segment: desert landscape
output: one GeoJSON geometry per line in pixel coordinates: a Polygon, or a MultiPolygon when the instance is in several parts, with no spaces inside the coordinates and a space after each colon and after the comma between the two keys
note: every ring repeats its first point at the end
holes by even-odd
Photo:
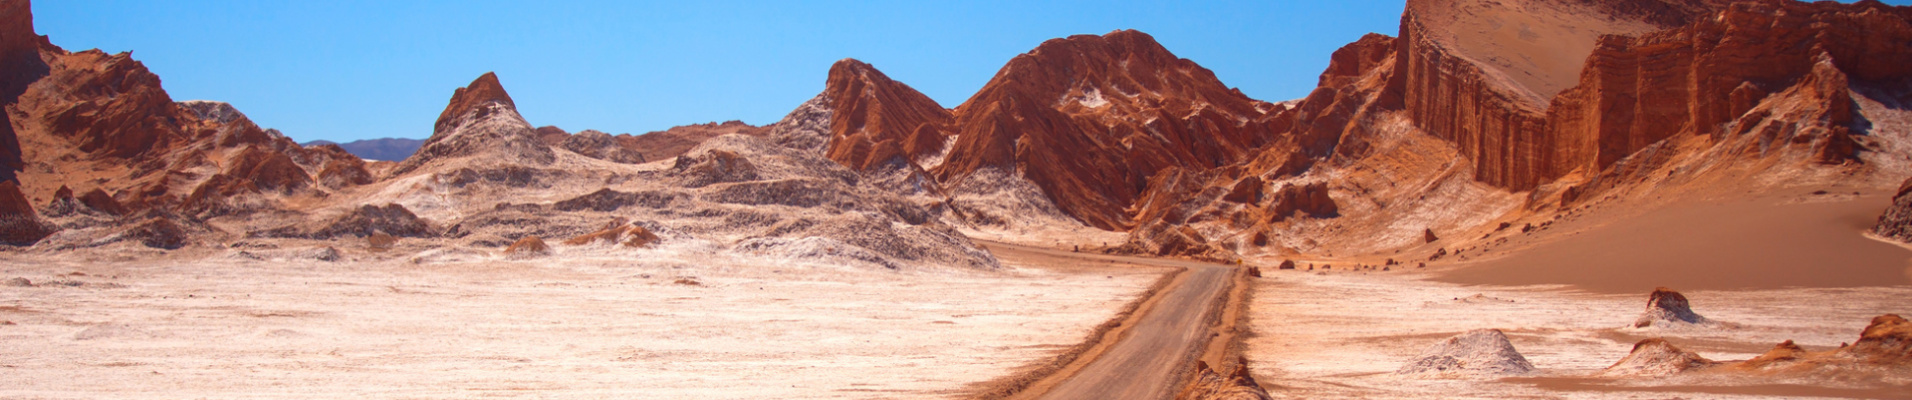
{"type": "Polygon", "coordinates": [[[1912,254],[1912,6],[1782,0],[1406,0],[1395,36],[1371,32],[1335,50],[1306,98],[1255,100],[1142,31],[1124,29],[1032,42],[962,103],[949,107],[855,57],[814,67],[824,88],[773,123],[709,122],[625,135],[531,123],[506,74],[486,73],[453,88],[426,137],[299,142],[225,101],[175,99],[133,54],[65,50],[36,30],[33,3],[0,0],[0,344],[0,398],[821,398],[1160,399],[1391,398],[1912,398],[1912,254]]]}

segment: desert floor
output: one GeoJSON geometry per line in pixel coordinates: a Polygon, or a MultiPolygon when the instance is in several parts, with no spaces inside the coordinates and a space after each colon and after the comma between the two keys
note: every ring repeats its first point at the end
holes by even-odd
{"type": "Polygon", "coordinates": [[[245,260],[216,255],[197,261],[71,261],[10,255],[0,266],[0,279],[27,278],[34,287],[0,286],[0,383],[0,397],[337,398],[359,396],[383,398],[930,398],[963,396],[982,383],[1036,364],[1078,343],[1165,273],[1164,269],[1083,265],[1049,268],[1006,259],[1007,271],[877,271],[748,259],[702,259],[693,255],[605,250],[530,260],[485,259],[419,264],[400,259],[342,262],[245,260]]]}
{"type": "Polygon", "coordinates": [[[1760,354],[1789,339],[1812,351],[1833,349],[1857,339],[1872,317],[1887,313],[1912,314],[1912,280],[1906,269],[1912,251],[1865,237],[1863,231],[1885,205],[1879,196],[1771,196],[1730,202],[1676,204],[1629,219],[1598,211],[1573,217],[1556,226],[1551,238],[1519,240],[1487,252],[1511,252],[1512,256],[1391,271],[1271,271],[1255,287],[1247,352],[1264,384],[1284,387],[1275,394],[1305,397],[1420,398],[1795,398],[1799,397],[1888,398],[1912,396],[1912,377],[1883,382],[1874,379],[1686,377],[1612,380],[1588,378],[1623,358],[1639,340],[1656,336],[1713,360],[1744,360],[1760,354]],[[1463,331],[1500,328],[1539,371],[1528,377],[1470,380],[1425,380],[1396,376],[1394,372],[1429,346],[1463,331]],[[1649,292],[1658,285],[1683,291],[1697,313],[1725,325],[1633,328],[1629,325],[1644,311],[1649,292]]]}

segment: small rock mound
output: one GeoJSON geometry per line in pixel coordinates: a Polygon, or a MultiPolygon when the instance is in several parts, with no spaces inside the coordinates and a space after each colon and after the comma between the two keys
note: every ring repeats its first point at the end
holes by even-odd
{"type": "Polygon", "coordinates": [[[1660,287],[1650,294],[1646,310],[1633,324],[1634,329],[1655,326],[1708,324],[1712,322],[1693,312],[1686,297],[1675,291],[1664,287],[1660,287]]]}
{"type": "Polygon", "coordinates": [[[628,247],[647,247],[660,241],[661,238],[643,226],[637,226],[633,225],[628,231],[629,237],[623,244],[628,247]]]}
{"type": "Polygon", "coordinates": [[[381,232],[392,236],[409,237],[433,237],[437,235],[430,222],[419,217],[400,204],[387,204],[383,206],[376,206],[367,204],[302,233],[297,228],[283,228],[273,232],[278,236],[302,237],[313,239],[327,239],[343,236],[367,236],[381,232]]]}
{"type": "Polygon", "coordinates": [[[1600,373],[1601,376],[1668,376],[1695,369],[1708,367],[1719,364],[1695,353],[1678,348],[1661,338],[1650,338],[1638,342],[1627,356],[1600,373]]]}
{"type": "Polygon", "coordinates": [[[1740,363],[1739,367],[1745,369],[1766,369],[1790,366],[1805,360],[1811,354],[1791,340],[1787,340],[1776,345],[1766,353],[1740,363]]]}
{"type": "Polygon", "coordinates": [[[609,244],[617,243],[619,237],[629,229],[621,224],[617,224],[601,230],[568,239],[561,243],[566,245],[577,246],[586,245],[601,242],[609,244]]]}
{"type": "Polygon", "coordinates": [[[1273,400],[1268,392],[1250,375],[1245,357],[1230,374],[1225,376],[1210,368],[1206,362],[1198,361],[1195,372],[1196,377],[1183,390],[1176,398],[1188,400],[1273,400]]]}
{"type": "Polygon", "coordinates": [[[1531,373],[1534,369],[1533,365],[1515,349],[1503,332],[1497,329],[1477,329],[1449,338],[1429,348],[1398,370],[1397,374],[1423,378],[1487,378],[1531,373]]]}
{"type": "Polygon", "coordinates": [[[549,246],[540,238],[536,236],[527,236],[513,243],[505,249],[505,254],[510,257],[518,258],[542,256],[552,254],[549,246]]]}
{"type": "Polygon", "coordinates": [[[1912,324],[1897,314],[1887,314],[1875,318],[1863,332],[1860,339],[1852,345],[1840,350],[1844,354],[1866,362],[1882,364],[1897,364],[1901,365],[1912,364],[1912,324]]]}

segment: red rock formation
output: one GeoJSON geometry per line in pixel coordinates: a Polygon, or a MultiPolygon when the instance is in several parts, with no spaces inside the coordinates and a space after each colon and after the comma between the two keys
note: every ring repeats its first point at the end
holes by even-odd
{"type": "Polygon", "coordinates": [[[1167,168],[1211,169],[1241,161],[1272,139],[1274,131],[1262,120],[1271,104],[1251,99],[1217,81],[1212,72],[1170,53],[1145,33],[1118,30],[1102,36],[1082,35],[1048,41],[1008,62],[983,89],[955,110],[957,141],[944,162],[930,170],[938,181],[953,187],[971,173],[992,168],[1020,172],[1044,191],[1061,210],[1097,228],[1123,230],[1136,225],[1126,210],[1140,199],[1152,176],[1167,168]]]}
{"type": "Polygon", "coordinates": [[[26,198],[14,182],[0,181],[0,244],[20,246],[29,246],[54,232],[53,228],[47,226],[41,222],[26,198]]]}
{"type": "Polygon", "coordinates": [[[0,180],[16,180],[24,194],[34,199],[51,194],[57,199],[71,198],[71,187],[90,188],[86,194],[72,200],[93,209],[123,216],[155,209],[193,214],[277,206],[277,200],[263,201],[249,197],[266,192],[290,195],[311,189],[313,173],[327,168],[344,177],[326,183],[332,189],[370,182],[362,161],[343,152],[299,146],[276,131],[262,129],[228,104],[208,101],[174,102],[162,87],[159,78],[127,54],[109,54],[95,50],[73,53],[60,49],[32,32],[30,8],[26,1],[0,0],[0,79],[0,105],[8,110],[0,141],[0,180]],[[30,171],[19,170],[21,163],[44,166],[30,171]]]}
{"type": "Polygon", "coordinates": [[[832,139],[825,155],[839,163],[857,170],[865,170],[894,161],[913,162],[916,158],[943,151],[954,115],[933,100],[902,83],[892,80],[869,64],[853,59],[842,59],[831,67],[824,92],[834,112],[831,122],[832,139]]]}

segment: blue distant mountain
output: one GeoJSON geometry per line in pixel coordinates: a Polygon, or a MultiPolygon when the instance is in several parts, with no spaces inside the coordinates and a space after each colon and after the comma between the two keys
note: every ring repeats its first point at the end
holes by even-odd
{"type": "Polygon", "coordinates": [[[318,140],[302,143],[308,146],[314,145],[333,144],[338,145],[350,153],[366,160],[391,161],[401,161],[413,154],[421,147],[424,140],[418,139],[396,138],[380,138],[340,143],[323,140],[318,140]]]}

